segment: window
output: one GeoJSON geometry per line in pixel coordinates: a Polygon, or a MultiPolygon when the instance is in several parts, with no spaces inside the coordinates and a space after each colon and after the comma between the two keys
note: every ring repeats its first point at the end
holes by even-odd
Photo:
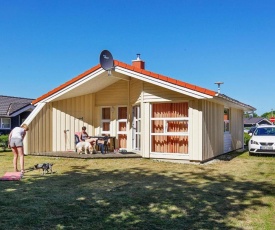
{"type": "Polygon", "coordinates": [[[226,108],[224,110],[224,132],[230,132],[230,110],[226,108]]]}
{"type": "Polygon", "coordinates": [[[1,128],[4,129],[10,129],[11,127],[11,119],[9,118],[2,118],[0,119],[1,123],[1,128]]]}
{"type": "Polygon", "coordinates": [[[118,128],[117,132],[118,136],[119,148],[126,148],[127,146],[127,107],[118,107],[118,117],[117,121],[118,123],[118,128]]]}
{"type": "Polygon", "coordinates": [[[182,103],[172,103],[152,104],[151,115],[151,151],[161,153],[177,153],[188,154],[188,124],[189,120],[188,113],[188,102],[182,103]]]}
{"type": "Polygon", "coordinates": [[[101,134],[109,135],[110,133],[110,129],[111,113],[111,109],[110,107],[104,108],[102,108],[101,123],[101,134]]]}

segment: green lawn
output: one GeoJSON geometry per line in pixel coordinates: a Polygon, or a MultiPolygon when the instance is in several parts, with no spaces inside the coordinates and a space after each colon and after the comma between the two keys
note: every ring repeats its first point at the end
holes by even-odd
{"type": "MultiPolygon", "coordinates": [[[[201,165],[169,163],[145,159],[69,159],[26,156],[25,161],[26,169],[29,170],[21,181],[0,181],[0,229],[114,229],[233,229],[275,229],[275,157],[266,157],[248,156],[247,152],[242,153],[231,153],[231,161],[217,161],[213,163],[201,165]],[[53,163],[54,173],[42,176],[40,171],[32,170],[33,165],[45,162],[53,163]]],[[[0,175],[12,170],[12,152],[0,152],[0,175]]]]}

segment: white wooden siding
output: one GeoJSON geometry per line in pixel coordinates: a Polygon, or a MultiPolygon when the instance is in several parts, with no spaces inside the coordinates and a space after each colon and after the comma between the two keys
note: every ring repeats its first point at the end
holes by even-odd
{"type": "Polygon", "coordinates": [[[93,122],[93,114],[94,94],[82,96],[54,102],[46,104],[43,108],[37,115],[30,124],[30,128],[28,140],[28,153],[37,152],[57,151],[74,150],[74,136],[75,132],[81,131],[81,127],[85,125],[87,129],[88,134],[92,135],[94,131],[92,124],[93,122]],[[64,131],[66,131],[66,139],[65,136],[64,131]]]}
{"type": "Polygon", "coordinates": [[[201,160],[202,146],[202,129],[201,131],[202,122],[201,115],[202,117],[201,106],[201,102],[198,101],[200,100],[189,100],[189,124],[188,128],[189,134],[189,160],[195,160],[199,161],[201,160]]]}
{"type": "MultiPolygon", "coordinates": [[[[27,135],[27,153],[40,152],[55,151],[74,150],[74,133],[81,131],[81,127],[85,125],[89,135],[99,134],[99,130],[101,118],[101,110],[102,106],[110,106],[112,111],[111,114],[111,136],[116,135],[117,125],[117,106],[127,106],[128,112],[127,126],[128,130],[127,137],[127,149],[131,151],[132,145],[132,135],[131,122],[132,105],[140,103],[141,109],[141,153],[143,157],[149,158],[150,157],[150,103],[155,102],[178,102],[187,101],[189,104],[188,114],[189,118],[188,128],[189,136],[189,147],[188,154],[184,155],[184,159],[195,161],[200,161],[212,158],[224,152],[224,144],[223,119],[224,105],[210,101],[197,99],[148,83],[134,79],[129,81],[125,80],[121,80],[96,93],[53,102],[46,104],[30,123],[30,130],[27,135]],[[66,131],[66,140],[65,135],[64,131],[66,131]]],[[[230,119],[232,140],[231,145],[232,150],[243,147],[243,135],[242,131],[243,121],[242,110],[231,109],[231,117],[230,119]]]]}
{"type": "Polygon", "coordinates": [[[224,152],[222,153],[226,153],[232,151],[232,137],[230,133],[224,133],[224,152]]]}
{"type": "Polygon", "coordinates": [[[133,79],[130,82],[130,103],[133,104],[131,105],[136,104],[141,102],[141,96],[143,88],[143,82],[141,80],[133,79]]]}
{"type": "Polygon", "coordinates": [[[90,94],[86,95],[69,99],[57,101],[52,103],[52,108],[53,114],[52,118],[53,134],[53,142],[52,151],[62,151],[73,150],[75,149],[74,136],[75,132],[80,132],[82,126],[87,126],[87,131],[89,135],[93,135],[94,130],[92,125],[93,117],[93,107],[94,95],[90,94]],[[66,131],[66,137],[64,132],[64,131],[66,131]]]}
{"type": "Polygon", "coordinates": [[[230,115],[231,115],[230,121],[230,125],[231,131],[230,131],[232,138],[232,150],[235,150],[243,148],[244,133],[243,130],[243,111],[239,109],[236,109],[232,108],[231,111],[230,115]]]}
{"type": "Polygon", "coordinates": [[[143,103],[141,106],[141,152],[143,157],[145,158],[149,158],[150,156],[150,104],[148,103],[143,103]]]}
{"type": "Polygon", "coordinates": [[[143,100],[145,102],[162,102],[173,101],[173,102],[177,101],[190,100],[191,98],[185,95],[169,90],[165,88],[160,87],[149,83],[144,83],[144,86],[143,91],[144,89],[143,100]]]}
{"type": "Polygon", "coordinates": [[[223,126],[223,119],[224,109],[223,105],[222,105],[212,102],[204,100],[203,102],[202,100],[202,115],[203,113],[202,120],[202,152],[201,157],[202,155],[202,160],[204,160],[212,158],[223,153],[223,146],[224,148],[223,141],[223,133],[224,135],[223,126]]]}
{"type": "Polygon", "coordinates": [[[95,105],[98,106],[109,106],[113,105],[122,104],[127,105],[128,103],[129,98],[128,95],[128,81],[122,80],[119,81],[111,85],[100,91],[95,94],[96,95],[95,99],[96,101],[95,105]]]}
{"type": "Polygon", "coordinates": [[[42,152],[51,151],[52,149],[52,118],[51,120],[52,114],[52,110],[51,105],[47,104],[40,110],[38,114],[32,121],[29,125],[29,131],[28,131],[25,139],[26,139],[25,153],[27,154],[35,152],[42,152]]]}

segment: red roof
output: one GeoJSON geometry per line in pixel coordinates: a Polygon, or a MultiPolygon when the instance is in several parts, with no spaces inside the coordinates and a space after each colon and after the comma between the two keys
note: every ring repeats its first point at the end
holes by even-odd
{"type": "MultiPolygon", "coordinates": [[[[206,94],[210,96],[215,96],[216,92],[211,90],[194,85],[175,79],[159,74],[135,67],[119,61],[115,60],[113,65],[123,68],[142,74],[146,75],[150,77],[176,85],[192,90],[196,91],[200,93],[206,94]]],[[[99,64],[94,67],[77,76],[63,84],[43,95],[32,101],[32,104],[35,104],[44,99],[65,88],[73,83],[74,83],[83,78],[89,74],[101,68],[100,64],[99,64]]]]}

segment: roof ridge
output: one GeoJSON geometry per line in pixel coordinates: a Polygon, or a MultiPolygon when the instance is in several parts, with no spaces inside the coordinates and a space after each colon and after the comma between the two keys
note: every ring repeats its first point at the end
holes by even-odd
{"type": "Polygon", "coordinates": [[[176,85],[190,89],[201,93],[207,94],[211,96],[215,96],[216,94],[216,92],[215,91],[192,84],[166,76],[159,74],[143,69],[138,68],[123,62],[117,61],[119,60],[114,60],[114,64],[118,66],[132,70],[139,73],[147,75],[156,79],[157,79],[171,83],[176,85]]]}
{"type": "Polygon", "coordinates": [[[12,96],[0,95],[0,97],[12,98],[23,99],[28,99],[33,100],[33,98],[28,98],[22,97],[12,96]]]}
{"type": "Polygon", "coordinates": [[[225,99],[232,102],[236,104],[241,104],[243,106],[248,107],[252,107],[250,108],[255,110],[255,108],[249,105],[239,101],[240,100],[237,100],[224,94],[218,94],[217,96],[221,98],[225,99]]]}
{"type": "MultiPolygon", "coordinates": [[[[216,92],[212,90],[195,85],[185,82],[166,76],[159,74],[143,69],[141,69],[117,60],[114,60],[114,66],[118,66],[138,73],[146,75],[159,80],[163,81],[182,87],[205,94],[212,96],[216,96],[216,92]]],[[[76,82],[84,77],[102,67],[99,63],[97,65],[84,72],[80,74],[68,81],[64,83],[44,94],[36,99],[32,100],[32,104],[35,104],[44,99],[63,89],[71,84],[76,82]]]]}

